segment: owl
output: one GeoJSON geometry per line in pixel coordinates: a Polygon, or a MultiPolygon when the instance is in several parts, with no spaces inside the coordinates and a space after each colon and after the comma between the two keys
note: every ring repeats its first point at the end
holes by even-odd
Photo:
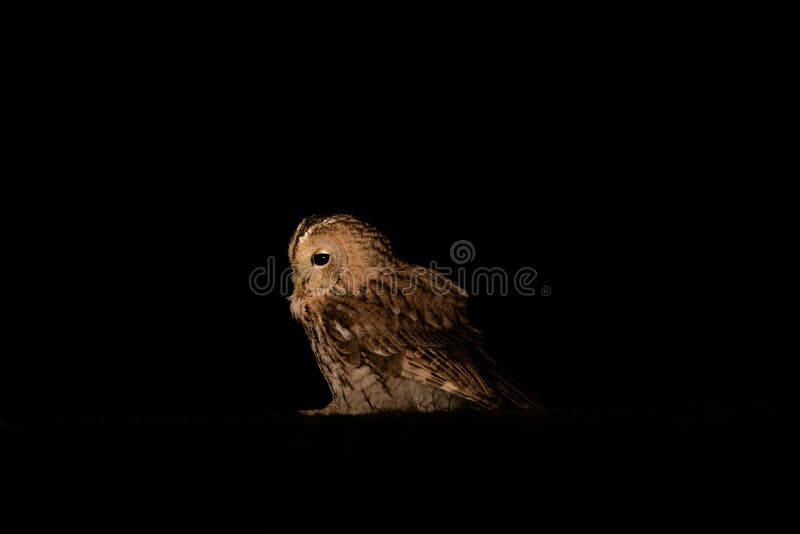
{"type": "Polygon", "coordinates": [[[332,392],[333,400],[326,408],[305,413],[338,414],[357,414],[388,411],[447,411],[465,409],[497,409],[508,401],[521,408],[542,409],[535,398],[522,387],[504,375],[495,362],[483,349],[481,333],[470,324],[467,315],[467,292],[437,271],[410,264],[396,257],[387,238],[374,227],[349,215],[309,216],[301,222],[290,240],[289,257],[293,273],[293,294],[289,297],[291,314],[305,329],[320,369],[332,392]]]}

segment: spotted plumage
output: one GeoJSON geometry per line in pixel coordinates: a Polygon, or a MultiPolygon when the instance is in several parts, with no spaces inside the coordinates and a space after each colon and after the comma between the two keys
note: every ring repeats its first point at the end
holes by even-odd
{"type": "Polygon", "coordinates": [[[480,332],[471,326],[467,317],[467,295],[464,290],[436,271],[407,263],[396,257],[387,238],[372,226],[347,214],[327,217],[314,216],[302,220],[290,241],[289,255],[293,271],[294,291],[290,299],[291,313],[304,327],[322,373],[333,395],[332,404],[317,413],[365,413],[379,411],[436,411],[469,408],[497,409],[507,400],[522,408],[539,408],[537,401],[520,386],[503,375],[493,360],[484,351],[480,332]]]}

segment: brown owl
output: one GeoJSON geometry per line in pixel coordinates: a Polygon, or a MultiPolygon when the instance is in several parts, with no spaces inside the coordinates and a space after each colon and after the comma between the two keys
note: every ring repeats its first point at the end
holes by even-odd
{"type": "Polygon", "coordinates": [[[330,217],[312,216],[302,221],[289,242],[289,257],[293,271],[294,291],[290,298],[292,314],[304,327],[321,370],[333,394],[333,401],[325,408],[310,413],[335,413],[354,414],[381,411],[442,411],[469,408],[497,409],[507,400],[522,408],[540,408],[533,396],[504,375],[483,349],[480,332],[471,326],[467,318],[467,292],[436,271],[407,263],[395,256],[386,237],[372,226],[348,215],[335,215],[330,217]]]}

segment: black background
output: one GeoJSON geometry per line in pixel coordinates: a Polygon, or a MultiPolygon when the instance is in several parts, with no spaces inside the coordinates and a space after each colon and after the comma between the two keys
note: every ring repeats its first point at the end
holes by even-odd
{"type": "MultiPolygon", "coordinates": [[[[740,161],[741,153],[730,143],[740,119],[712,69],[685,64],[673,78],[639,60],[619,65],[590,47],[568,57],[548,52],[524,63],[515,55],[470,54],[469,61],[453,62],[449,56],[399,69],[326,63],[296,62],[276,53],[254,67],[250,55],[218,54],[211,48],[194,62],[178,53],[131,68],[134,49],[82,68],[53,52],[46,81],[30,84],[31,116],[19,126],[26,187],[4,199],[21,210],[8,223],[10,316],[8,327],[14,338],[4,355],[2,419],[15,479],[36,499],[49,487],[58,499],[86,485],[90,503],[107,489],[141,495],[183,492],[253,494],[262,498],[248,507],[267,516],[310,502],[340,508],[364,497],[365,477],[387,495],[373,510],[408,506],[418,485],[451,476],[450,496],[480,508],[482,518],[525,517],[529,509],[582,518],[586,511],[615,518],[720,517],[728,504],[752,504],[752,492],[795,465],[775,459],[790,449],[779,414],[792,413],[796,395],[775,335],[789,320],[777,318],[762,330],[768,307],[751,299],[772,291],[772,282],[755,271],[773,246],[755,226],[754,199],[725,179],[735,172],[719,162],[740,161]],[[249,287],[249,274],[275,256],[278,270],[285,268],[288,239],[300,219],[313,213],[352,213],[384,230],[399,255],[415,263],[448,265],[450,244],[468,239],[478,252],[470,267],[535,268],[551,295],[471,296],[472,315],[492,354],[558,414],[544,428],[524,418],[305,420],[292,414],[328,403],[328,393],[301,328],[291,320],[284,295],[256,296],[249,287]],[[263,494],[266,487],[286,491],[278,499],[263,494]],[[422,481],[402,475],[423,470],[422,481]],[[328,491],[336,476],[342,491],[328,491]]],[[[769,486],[753,516],[763,517],[781,500],[769,486]]],[[[458,506],[446,512],[455,523],[471,521],[458,506]]]]}

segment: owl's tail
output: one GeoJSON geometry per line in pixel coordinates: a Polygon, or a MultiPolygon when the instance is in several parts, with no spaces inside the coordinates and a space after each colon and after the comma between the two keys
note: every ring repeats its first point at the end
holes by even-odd
{"type": "Polygon", "coordinates": [[[536,411],[544,413],[546,410],[537,397],[520,384],[504,375],[500,371],[496,369],[492,371],[492,378],[502,396],[510,401],[518,407],[523,409],[536,411]]]}

